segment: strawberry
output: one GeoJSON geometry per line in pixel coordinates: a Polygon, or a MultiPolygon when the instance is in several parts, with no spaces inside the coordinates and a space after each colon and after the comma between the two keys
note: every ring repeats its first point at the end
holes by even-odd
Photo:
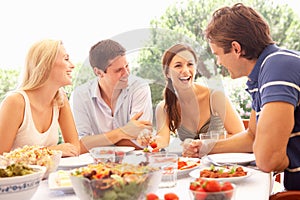
{"type": "Polygon", "coordinates": [[[166,193],[164,196],[164,200],[179,200],[179,197],[174,193],[166,193]]]}
{"type": "Polygon", "coordinates": [[[199,187],[201,187],[201,185],[197,182],[191,182],[190,185],[189,189],[191,190],[195,190],[199,187]]]}
{"type": "Polygon", "coordinates": [[[154,141],[153,140],[150,144],[150,145],[153,149],[157,148],[157,143],[154,141]]]}
{"type": "Polygon", "coordinates": [[[152,193],[148,193],[146,196],[146,200],[159,200],[159,198],[156,194],[152,193]]]}
{"type": "Polygon", "coordinates": [[[229,182],[224,182],[221,189],[223,191],[232,190],[233,188],[232,184],[229,182]]]}
{"type": "Polygon", "coordinates": [[[218,181],[214,180],[211,180],[207,182],[205,188],[204,187],[205,191],[210,192],[220,192],[221,190],[221,185],[218,181]]]}
{"type": "Polygon", "coordinates": [[[231,199],[233,194],[233,188],[234,189],[231,183],[229,182],[224,182],[221,189],[223,191],[228,191],[226,194],[226,196],[229,198],[227,199],[231,199]],[[230,191],[231,189],[232,191],[230,191]]]}
{"type": "Polygon", "coordinates": [[[205,188],[199,187],[198,187],[194,193],[194,199],[197,200],[205,200],[207,195],[205,190],[203,189],[205,188]]]}

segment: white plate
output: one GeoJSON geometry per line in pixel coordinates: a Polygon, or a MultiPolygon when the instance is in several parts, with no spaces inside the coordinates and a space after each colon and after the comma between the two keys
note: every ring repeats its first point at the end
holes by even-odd
{"type": "Polygon", "coordinates": [[[191,168],[188,168],[179,170],[178,168],[177,172],[177,175],[180,176],[187,174],[192,171],[198,168],[199,166],[200,168],[201,163],[198,163],[200,161],[200,159],[198,158],[192,158],[184,157],[180,157],[179,160],[182,161],[186,161],[189,167],[189,164],[192,165],[196,163],[198,165],[191,168]]]}
{"type": "MultiPolygon", "coordinates": [[[[238,182],[250,176],[251,174],[252,173],[248,170],[244,168],[243,168],[247,173],[247,175],[243,176],[235,177],[219,178],[206,178],[202,177],[202,179],[210,180],[225,181],[234,182],[238,182]]],[[[208,168],[199,168],[201,169],[196,169],[190,172],[189,175],[194,178],[199,178],[200,176],[200,172],[205,169],[210,169],[208,168]]],[[[216,168],[218,168],[217,166],[216,168]]]]}
{"type": "MultiPolygon", "coordinates": [[[[229,163],[243,165],[249,164],[250,162],[255,161],[255,157],[253,153],[221,153],[219,154],[211,154],[207,156],[211,158],[211,159],[221,164],[224,163],[229,163]]],[[[208,163],[210,162],[206,159],[205,157],[203,161],[208,163]]]]}
{"type": "Polygon", "coordinates": [[[48,181],[48,185],[50,190],[56,190],[63,191],[65,193],[74,193],[73,187],[71,186],[62,186],[58,185],[57,181],[58,177],[58,172],[56,171],[57,172],[53,172],[49,174],[48,181]]]}
{"type": "Polygon", "coordinates": [[[89,153],[85,153],[75,157],[71,157],[61,158],[58,166],[60,167],[58,168],[73,168],[85,166],[89,164],[94,163],[94,159],[91,157],[89,153]]]}

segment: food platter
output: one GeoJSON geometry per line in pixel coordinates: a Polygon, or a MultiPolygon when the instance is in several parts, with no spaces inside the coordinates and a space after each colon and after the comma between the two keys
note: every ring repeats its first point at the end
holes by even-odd
{"type": "Polygon", "coordinates": [[[200,159],[198,158],[179,157],[178,162],[178,166],[177,175],[180,176],[187,174],[192,171],[200,167],[201,163],[200,164],[200,159]]]}
{"type": "MultiPolygon", "coordinates": [[[[210,180],[225,181],[234,182],[238,182],[242,180],[251,176],[251,172],[249,170],[245,170],[245,168],[242,169],[247,173],[244,175],[239,176],[223,177],[210,178],[206,177],[201,177],[203,179],[210,180]]],[[[205,170],[209,170],[212,168],[198,168],[200,169],[196,169],[190,172],[189,175],[194,178],[200,178],[200,174],[200,173],[205,170]]],[[[225,169],[225,167],[215,167],[216,170],[220,170],[224,172],[226,172],[230,171],[231,168],[228,170],[225,169]]],[[[230,166],[233,167],[235,166],[230,166]]]]}

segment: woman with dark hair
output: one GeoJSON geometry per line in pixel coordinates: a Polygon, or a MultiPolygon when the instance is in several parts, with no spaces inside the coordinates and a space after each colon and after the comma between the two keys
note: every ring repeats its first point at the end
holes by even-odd
{"type": "Polygon", "coordinates": [[[171,132],[177,133],[180,139],[183,141],[188,138],[198,139],[200,134],[206,133],[212,131],[217,131],[222,134],[224,133],[224,127],[228,134],[234,134],[243,131],[244,127],[241,119],[236,111],[233,107],[230,101],[222,91],[212,89],[194,82],[195,75],[196,71],[197,57],[193,49],[189,46],[185,44],[176,44],[165,51],[165,52],[162,58],[163,72],[166,80],[166,85],[164,91],[164,100],[157,105],[156,112],[157,134],[156,139],[159,149],[169,145],[171,132]]]}

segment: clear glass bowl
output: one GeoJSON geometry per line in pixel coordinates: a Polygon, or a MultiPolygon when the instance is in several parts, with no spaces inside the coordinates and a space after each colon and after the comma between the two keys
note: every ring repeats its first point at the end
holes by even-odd
{"type": "Polygon", "coordinates": [[[191,200],[234,200],[235,198],[236,186],[235,184],[231,184],[233,187],[233,189],[231,190],[222,191],[218,192],[213,192],[199,191],[189,190],[189,195],[191,200]]]}

